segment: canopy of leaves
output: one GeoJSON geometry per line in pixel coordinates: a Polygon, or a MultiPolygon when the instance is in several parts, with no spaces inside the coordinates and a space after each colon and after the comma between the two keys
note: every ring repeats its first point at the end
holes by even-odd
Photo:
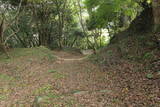
{"type": "Polygon", "coordinates": [[[135,13],[139,10],[140,6],[138,3],[133,0],[85,0],[85,4],[89,13],[90,13],[90,20],[91,26],[98,27],[103,28],[101,27],[106,27],[107,24],[111,22],[112,22],[118,18],[119,18],[120,15],[123,14],[127,16],[131,17],[135,16],[135,13]]]}

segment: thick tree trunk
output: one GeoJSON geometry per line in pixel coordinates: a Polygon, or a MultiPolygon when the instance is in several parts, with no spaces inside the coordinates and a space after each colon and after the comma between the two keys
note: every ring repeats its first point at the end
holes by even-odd
{"type": "Polygon", "coordinates": [[[117,41],[121,41],[120,40],[129,36],[132,36],[132,34],[136,35],[137,34],[141,34],[151,32],[154,24],[153,17],[153,11],[151,6],[149,6],[151,5],[145,2],[144,1],[141,5],[144,9],[139,16],[138,16],[134,19],[130,25],[130,27],[126,30],[117,34],[115,34],[113,38],[112,37],[110,43],[113,44],[113,43],[117,43],[117,41]]]}
{"type": "Polygon", "coordinates": [[[158,46],[160,49],[160,0],[154,0],[152,1],[152,5],[154,20],[154,28],[153,29],[154,33],[154,37],[156,40],[158,46]]]}
{"type": "Polygon", "coordinates": [[[160,32],[160,0],[153,0],[152,3],[153,12],[154,20],[154,32],[160,32]]]}

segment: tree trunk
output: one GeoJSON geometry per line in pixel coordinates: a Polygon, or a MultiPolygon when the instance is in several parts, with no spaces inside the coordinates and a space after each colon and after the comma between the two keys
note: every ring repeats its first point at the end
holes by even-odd
{"type": "Polygon", "coordinates": [[[7,58],[9,58],[9,54],[7,52],[5,45],[4,46],[3,34],[4,30],[3,32],[4,23],[4,19],[3,19],[0,25],[0,50],[1,52],[6,54],[7,58]]]}
{"type": "Polygon", "coordinates": [[[154,32],[160,32],[160,0],[153,0],[152,3],[153,12],[154,20],[154,32]]]}
{"type": "Polygon", "coordinates": [[[153,0],[152,3],[153,14],[154,20],[154,26],[153,30],[154,34],[154,37],[159,48],[160,48],[160,0],[153,0]]]}

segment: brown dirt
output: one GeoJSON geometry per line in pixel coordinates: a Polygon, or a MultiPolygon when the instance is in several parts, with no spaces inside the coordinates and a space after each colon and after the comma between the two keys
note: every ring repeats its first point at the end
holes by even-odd
{"type": "Polygon", "coordinates": [[[37,61],[33,59],[31,60],[24,58],[19,59],[14,62],[8,63],[0,63],[0,70],[1,74],[5,75],[7,78],[0,78],[0,107],[32,107],[35,97],[39,96],[43,99],[42,103],[43,107],[157,107],[160,102],[156,102],[158,98],[157,92],[159,92],[158,88],[154,86],[150,80],[150,84],[145,84],[144,81],[148,81],[141,75],[140,77],[136,77],[136,73],[132,75],[130,75],[132,70],[134,69],[134,65],[128,64],[130,63],[125,62],[121,65],[116,65],[114,66],[106,72],[101,72],[99,67],[86,60],[82,55],[78,54],[74,54],[67,52],[57,51],[52,52],[57,56],[57,60],[54,62],[48,62],[47,60],[41,61],[37,61]],[[137,83],[131,81],[126,76],[132,76],[139,80],[136,81],[137,83]],[[124,75],[119,71],[123,71],[121,70],[128,71],[124,75]],[[147,93],[154,88],[155,89],[153,93],[147,93]],[[149,89],[147,91],[142,89],[149,89]],[[139,83],[144,82],[141,84],[139,83]]]}

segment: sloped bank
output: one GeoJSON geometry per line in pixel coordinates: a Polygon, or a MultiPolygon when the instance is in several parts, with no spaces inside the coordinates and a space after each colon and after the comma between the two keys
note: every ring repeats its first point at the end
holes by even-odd
{"type": "Polygon", "coordinates": [[[113,37],[109,45],[105,48],[101,50],[95,55],[91,56],[90,59],[97,64],[99,64],[104,72],[108,73],[110,81],[111,80],[113,80],[114,84],[111,88],[116,88],[118,94],[117,98],[122,100],[127,107],[156,107],[160,106],[160,100],[159,102],[160,96],[160,62],[160,51],[154,39],[154,35],[152,32],[153,19],[152,18],[152,10],[150,7],[146,7],[140,16],[139,16],[133,21],[128,29],[124,31],[119,33],[113,37]]]}

